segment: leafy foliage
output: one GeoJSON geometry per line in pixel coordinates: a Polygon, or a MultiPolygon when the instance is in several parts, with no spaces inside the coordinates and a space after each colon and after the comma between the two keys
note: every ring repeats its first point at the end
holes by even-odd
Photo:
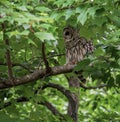
{"type": "MultiPolygon", "coordinates": [[[[74,26],[80,30],[80,34],[88,39],[91,38],[95,46],[95,51],[91,56],[87,56],[85,60],[81,61],[75,68],[74,70],[84,69],[84,75],[89,81],[87,84],[90,86],[94,85],[98,85],[102,83],[108,84],[107,88],[91,90],[86,90],[80,89],[80,98],[79,121],[100,121],[104,122],[109,121],[113,121],[120,122],[120,109],[119,105],[120,101],[120,56],[120,4],[119,0],[56,0],[58,1],[50,0],[1,0],[0,3],[0,60],[0,80],[3,78],[8,78],[7,68],[5,65],[6,61],[5,57],[6,49],[10,49],[12,62],[14,64],[22,64],[20,65],[13,65],[13,74],[15,77],[19,77],[29,73],[29,72],[39,68],[44,68],[44,62],[42,58],[42,50],[41,48],[42,42],[45,42],[46,48],[46,55],[50,66],[65,65],[65,56],[60,54],[65,54],[64,43],[62,36],[62,30],[66,25],[70,25],[74,26]],[[5,39],[8,39],[10,43],[10,46],[6,46],[4,42],[5,39]]],[[[45,101],[51,102],[59,111],[63,113],[68,120],[71,119],[66,115],[67,109],[67,101],[63,94],[52,88],[46,89],[35,95],[34,92],[41,84],[49,82],[57,83],[68,88],[67,80],[62,74],[57,76],[53,76],[48,78],[44,78],[28,84],[24,85],[18,86],[14,88],[2,90],[0,92],[0,107],[5,109],[0,110],[0,120],[3,122],[11,121],[24,122],[38,122],[42,121],[49,122],[59,122],[59,117],[54,115],[44,106],[38,103],[45,101]],[[16,99],[22,96],[26,97],[31,99],[30,100],[22,103],[17,102],[16,99]],[[3,105],[11,101],[13,103],[8,107],[3,105]]]]}

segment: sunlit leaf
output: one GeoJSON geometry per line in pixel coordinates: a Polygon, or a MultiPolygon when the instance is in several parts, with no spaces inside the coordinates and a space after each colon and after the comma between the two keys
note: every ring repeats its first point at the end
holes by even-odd
{"type": "Polygon", "coordinates": [[[96,10],[99,8],[95,6],[96,7],[91,7],[87,9],[89,15],[93,17],[95,16],[96,10]]]}
{"type": "Polygon", "coordinates": [[[87,9],[86,8],[82,9],[82,10],[80,14],[77,18],[77,22],[79,22],[83,25],[84,25],[87,19],[87,9]]]}
{"type": "Polygon", "coordinates": [[[52,10],[48,8],[43,6],[44,7],[40,6],[42,7],[36,7],[35,9],[41,12],[50,12],[52,10]]]}
{"type": "Polygon", "coordinates": [[[65,13],[65,18],[66,20],[70,18],[74,13],[74,11],[70,9],[68,9],[65,13]]]}
{"type": "Polygon", "coordinates": [[[55,40],[54,36],[50,33],[44,32],[37,32],[36,31],[35,36],[41,40],[41,41],[48,40],[55,40]]]}
{"type": "MultiPolygon", "coordinates": [[[[75,120],[68,115],[77,115],[78,122],[119,122],[120,118],[120,4],[119,0],[46,0],[0,0],[0,90],[0,122],[61,122],[67,121],[71,122],[75,120]],[[71,30],[72,33],[69,42],[71,46],[67,47],[63,32],[64,28],[69,25],[74,27],[79,31],[79,35],[84,37],[88,40],[93,40],[95,49],[92,55],[87,54],[83,57],[86,57],[74,67],[73,72],[69,70],[69,64],[64,67],[68,69],[63,68],[66,58],[66,48],[68,48],[72,51],[77,44],[76,40],[80,42],[77,31],[71,30]],[[74,71],[82,71],[82,74],[86,80],[86,84],[80,85],[81,80],[77,83],[81,87],[70,87],[71,83],[70,78],[75,78],[78,80],[77,76],[74,71]],[[75,101],[78,100],[76,104],[79,104],[78,113],[75,111],[69,113],[68,107],[71,101],[72,108],[75,108],[75,101]],[[15,81],[14,86],[10,85],[11,77],[15,81]],[[43,52],[42,44],[43,40],[45,43],[45,47],[43,52]],[[49,83],[54,83],[53,87],[49,87],[49,83]],[[57,75],[52,75],[57,71],[59,71],[57,75]],[[42,72],[42,76],[38,74],[42,72]],[[37,79],[33,80],[35,76],[37,79]],[[22,81],[16,80],[18,78],[22,81]],[[76,95],[74,100],[74,94],[76,95]],[[69,71],[69,73],[64,73],[69,71]]],[[[74,81],[73,85],[76,84],[76,80],[72,80],[74,81]]],[[[83,48],[87,48],[84,44],[83,48]]],[[[73,51],[71,55],[75,55],[73,51]]]]}
{"type": "Polygon", "coordinates": [[[25,30],[19,34],[22,35],[27,36],[30,32],[28,30],[25,30]]]}
{"type": "Polygon", "coordinates": [[[27,11],[27,10],[26,6],[21,6],[17,8],[22,11],[27,11]]]}

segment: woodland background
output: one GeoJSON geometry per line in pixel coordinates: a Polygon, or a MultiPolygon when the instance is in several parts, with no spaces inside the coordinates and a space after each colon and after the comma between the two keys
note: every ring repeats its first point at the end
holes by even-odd
{"type": "Polygon", "coordinates": [[[80,100],[78,114],[78,121],[82,122],[120,122],[120,1],[118,0],[47,0],[0,0],[0,90],[0,122],[50,122],[73,121],[67,114],[68,99],[66,97],[64,90],[68,90],[77,94],[79,89],[79,98],[80,100]],[[96,49],[92,55],[88,56],[73,69],[73,67],[67,68],[65,66],[65,47],[62,34],[63,28],[67,25],[72,25],[80,30],[80,34],[88,39],[92,39],[96,49]],[[69,76],[73,75],[72,71],[76,69],[84,69],[83,76],[87,78],[87,83],[85,86],[78,89],[69,89],[67,79],[64,75],[65,73],[69,76]],[[52,66],[52,73],[48,71],[52,66]]]}

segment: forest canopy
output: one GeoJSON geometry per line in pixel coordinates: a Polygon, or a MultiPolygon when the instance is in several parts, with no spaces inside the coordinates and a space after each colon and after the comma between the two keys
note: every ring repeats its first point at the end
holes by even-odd
{"type": "Polygon", "coordinates": [[[119,122],[120,120],[120,45],[120,0],[46,0],[0,0],[0,121],[5,122],[46,122],[73,122],[89,122],[87,121],[96,122],[94,121],[103,122],[112,121],[119,122]],[[72,26],[80,31],[79,35],[92,40],[95,48],[93,54],[87,56],[75,66],[71,65],[70,67],[66,66],[65,51],[65,45],[63,37],[63,29],[68,25],[72,26]],[[79,88],[69,87],[69,77],[75,76],[74,71],[84,69],[83,74],[87,81],[86,85],[80,82],[79,88]],[[76,120],[70,116],[70,113],[68,109],[69,103],[75,103],[73,96],[76,95],[79,100],[79,108],[77,112],[78,115],[76,120]]]}

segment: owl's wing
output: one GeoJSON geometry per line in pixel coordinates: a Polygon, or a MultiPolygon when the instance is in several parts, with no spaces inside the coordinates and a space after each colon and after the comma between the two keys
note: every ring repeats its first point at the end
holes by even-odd
{"type": "Polygon", "coordinates": [[[87,53],[93,53],[94,49],[93,43],[90,39],[89,41],[87,41],[86,45],[87,53]]]}
{"type": "Polygon", "coordinates": [[[80,37],[80,43],[85,50],[86,50],[86,54],[93,53],[94,49],[93,43],[92,40],[88,40],[84,37],[80,37]]]}

